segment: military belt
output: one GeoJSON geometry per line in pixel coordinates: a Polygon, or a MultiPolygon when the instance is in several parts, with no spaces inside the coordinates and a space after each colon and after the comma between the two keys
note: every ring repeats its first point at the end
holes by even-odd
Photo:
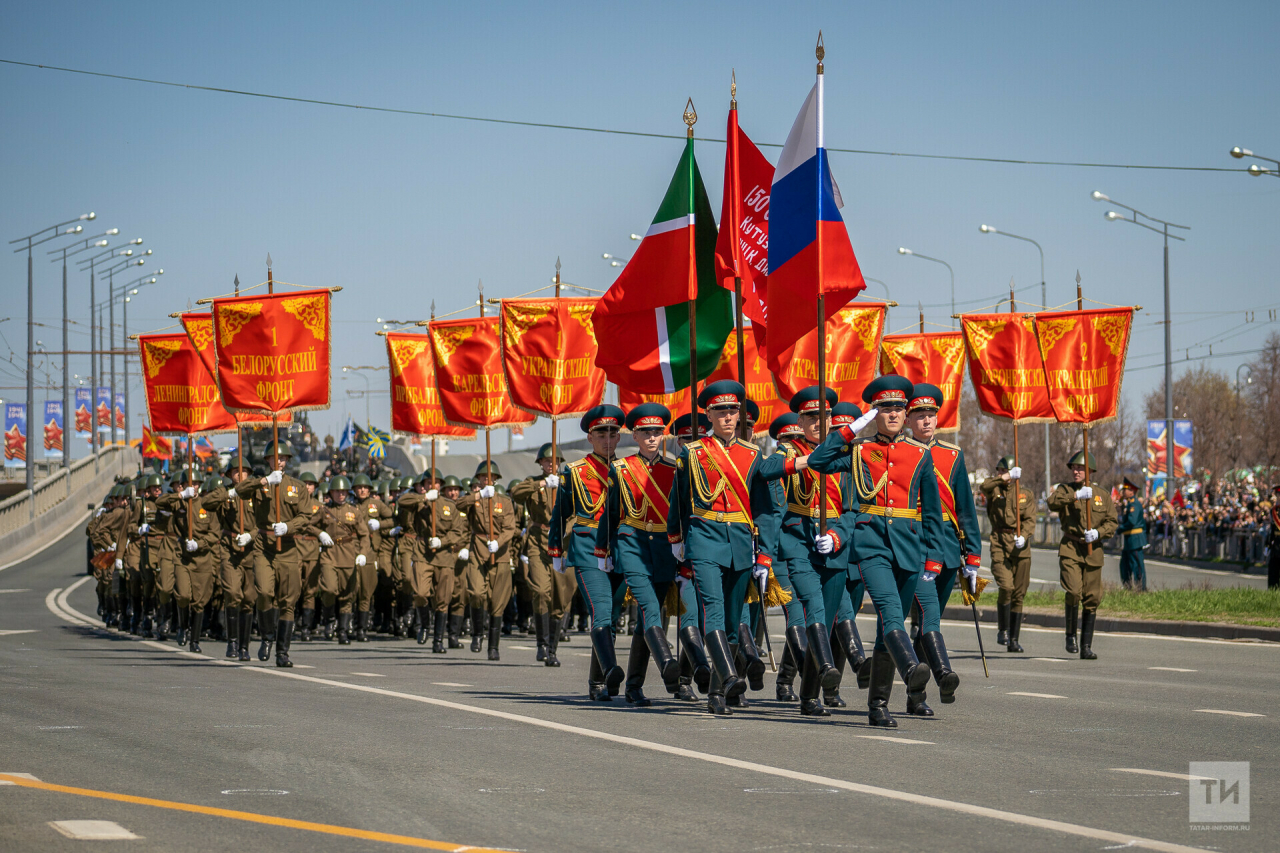
{"type": "Polygon", "coordinates": [[[1122,535],[1134,535],[1141,534],[1145,532],[1144,528],[1135,528],[1129,530],[1121,531],[1122,535]]]}
{"type": "Polygon", "coordinates": [[[665,533],[667,530],[667,526],[665,522],[648,522],[630,517],[622,519],[623,524],[641,531],[665,533]]]}
{"type": "Polygon", "coordinates": [[[894,507],[884,507],[872,504],[861,504],[859,511],[863,513],[890,518],[900,517],[915,520],[923,519],[921,510],[898,509],[894,507]]]}
{"type": "Polygon", "coordinates": [[[691,512],[696,516],[707,520],[725,523],[744,523],[750,525],[754,528],[753,520],[744,513],[736,511],[724,512],[712,511],[694,507],[691,512]]]}

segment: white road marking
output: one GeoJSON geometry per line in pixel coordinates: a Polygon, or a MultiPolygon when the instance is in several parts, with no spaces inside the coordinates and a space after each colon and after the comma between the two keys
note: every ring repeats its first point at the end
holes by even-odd
{"type": "Polygon", "coordinates": [[[1195,712],[1207,713],[1243,717],[1265,717],[1266,715],[1255,713],[1238,711],[1215,709],[1195,709],[1195,712]]]}
{"type": "Polygon", "coordinates": [[[119,824],[112,821],[98,820],[67,820],[63,821],[52,821],[47,824],[64,836],[69,838],[81,840],[137,840],[143,838],[126,829],[119,824]]]}
{"type": "Polygon", "coordinates": [[[934,742],[898,737],[878,735],[857,735],[857,738],[908,744],[934,745],[934,742]]]}
{"type": "Polygon", "coordinates": [[[526,646],[520,645],[505,645],[504,648],[515,650],[535,650],[535,647],[526,646]]]}
{"type": "Polygon", "coordinates": [[[91,516],[91,511],[86,511],[77,518],[64,532],[53,537],[44,545],[35,551],[17,560],[14,560],[0,566],[0,571],[29,561],[44,551],[62,541],[66,535],[79,528],[83,528],[84,523],[91,516]]]}
{"type": "Polygon", "coordinates": [[[437,686],[456,687],[469,687],[473,685],[469,684],[459,683],[453,682],[432,682],[432,684],[437,686]]]}
{"type": "MultiPolygon", "coordinates": [[[[993,808],[960,802],[950,798],[935,797],[796,771],[552,721],[438,698],[337,681],[294,672],[287,669],[246,666],[239,663],[205,656],[197,656],[218,665],[325,686],[336,687],[515,722],[566,734],[614,743],[659,753],[873,796],[930,807],[938,810],[982,817],[1007,823],[1119,844],[1133,843],[1136,847],[1168,853],[1203,853],[1200,848],[993,808]]],[[[144,645],[173,653],[173,647],[155,641],[130,638],[144,645]]],[[[69,614],[81,615],[67,604],[69,614]]]]}
{"type": "Polygon", "coordinates": [[[11,593],[20,593],[32,591],[29,589],[0,589],[0,594],[11,593]]]}
{"type": "Polygon", "coordinates": [[[18,634],[33,633],[37,632],[38,629],[0,629],[0,636],[5,636],[18,634]]]}
{"type": "Polygon", "coordinates": [[[385,675],[376,673],[364,672],[350,672],[351,675],[367,677],[385,677],[385,675]]]}
{"type": "Polygon", "coordinates": [[[1197,672],[1197,670],[1184,668],[1157,666],[1148,667],[1149,670],[1188,673],[1192,673],[1197,672]]]}
{"type": "Polygon", "coordinates": [[[294,664],[295,668],[307,668],[312,669],[317,668],[312,665],[298,664],[294,664]]]}
{"type": "MultiPolygon", "coordinates": [[[[28,773],[12,772],[0,771],[0,775],[16,776],[34,781],[41,781],[33,775],[28,773]]],[[[0,780],[0,785],[15,785],[16,783],[6,780],[0,780]]]]}
{"type": "Polygon", "coordinates": [[[1029,692],[1016,691],[1006,693],[1006,695],[1050,699],[1064,699],[1068,697],[1060,695],[1041,693],[1029,692]]]}
{"type": "Polygon", "coordinates": [[[587,657],[591,657],[591,653],[574,653],[573,652],[574,656],[587,657]]]}
{"type": "Polygon", "coordinates": [[[1190,781],[1207,778],[1193,775],[1171,772],[1134,768],[1111,768],[1111,772],[1117,772],[1160,777],[1178,779],[1186,781],[1190,781]]]}
{"type": "Polygon", "coordinates": [[[1032,660],[1050,662],[1067,662],[1071,659],[1064,658],[1046,657],[1034,657],[1028,659],[1032,660]]]}

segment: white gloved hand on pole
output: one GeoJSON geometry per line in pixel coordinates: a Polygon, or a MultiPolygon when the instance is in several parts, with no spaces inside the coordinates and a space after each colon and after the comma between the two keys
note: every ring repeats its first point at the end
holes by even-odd
{"type": "Polygon", "coordinates": [[[1008,473],[1011,480],[1016,480],[1020,479],[1021,475],[1021,469],[1018,465],[1009,469],[1008,473]]]}
{"type": "Polygon", "coordinates": [[[487,544],[488,550],[490,554],[496,554],[499,549],[499,543],[495,540],[489,540],[487,544]]]}
{"type": "Polygon", "coordinates": [[[277,537],[284,537],[288,532],[287,524],[283,522],[275,522],[272,526],[273,531],[277,537]]]}
{"type": "Polygon", "coordinates": [[[321,531],[318,536],[318,539],[321,545],[327,547],[331,547],[334,545],[334,541],[330,535],[326,531],[321,531]]]}
{"type": "Polygon", "coordinates": [[[367,561],[365,555],[361,554],[357,554],[355,559],[355,563],[357,567],[362,567],[366,565],[367,561]]]}
{"type": "Polygon", "coordinates": [[[123,563],[122,559],[117,558],[114,562],[114,568],[118,571],[123,570],[123,563]]]}
{"type": "Polygon", "coordinates": [[[198,541],[191,539],[187,539],[185,543],[186,552],[193,553],[198,550],[199,546],[198,541]]]}
{"type": "Polygon", "coordinates": [[[551,489],[557,489],[560,483],[560,478],[555,474],[549,474],[544,480],[544,484],[551,489]]]}
{"type": "Polygon", "coordinates": [[[685,546],[683,542],[671,543],[671,549],[673,556],[677,562],[683,562],[685,558],[685,546]]]}
{"type": "Polygon", "coordinates": [[[425,493],[425,499],[429,502],[433,502],[437,500],[439,496],[439,493],[437,489],[432,488],[425,493]]]}
{"type": "Polygon", "coordinates": [[[1076,491],[1075,495],[1077,500],[1087,500],[1093,498],[1093,492],[1091,486],[1085,485],[1076,491]]]}
{"type": "Polygon", "coordinates": [[[487,499],[495,497],[496,491],[492,484],[481,488],[479,493],[479,497],[487,499]]]}
{"type": "Polygon", "coordinates": [[[367,522],[369,530],[372,532],[376,532],[380,530],[380,521],[375,518],[370,518],[367,522]]]}
{"type": "Polygon", "coordinates": [[[1097,541],[1099,537],[1099,532],[1095,529],[1089,529],[1084,532],[1084,538],[1086,543],[1091,543],[1097,541]]]}
{"type": "Polygon", "coordinates": [[[252,540],[252,536],[250,533],[246,532],[237,535],[235,542],[237,546],[242,548],[248,545],[252,540]]]}
{"type": "Polygon", "coordinates": [[[283,479],[283,471],[277,470],[269,473],[266,477],[266,479],[269,485],[277,485],[281,483],[283,479]]]}
{"type": "Polygon", "coordinates": [[[194,499],[198,493],[196,487],[188,486],[179,493],[179,497],[183,499],[194,499]]]}
{"type": "Polygon", "coordinates": [[[463,547],[458,553],[458,560],[462,562],[468,562],[470,555],[469,549],[463,547]]]}
{"type": "Polygon", "coordinates": [[[441,548],[442,544],[442,540],[437,537],[429,537],[429,548],[432,550],[437,550],[441,548]]]}
{"type": "Polygon", "coordinates": [[[1022,536],[1015,536],[1014,542],[1015,548],[1020,550],[1025,547],[1026,543],[1026,538],[1022,536]]]}
{"type": "Polygon", "coordinates": [[[150,528],[149,524],[144,523],[137,528],[138,535],[145,535],[149,532],[150,528]]]}
{"type": "Polygon", "coordinates": [[[834,538],[828,533],[815,537],[815,550],[820,554],[826,555],[834,552],[834,538]]]}

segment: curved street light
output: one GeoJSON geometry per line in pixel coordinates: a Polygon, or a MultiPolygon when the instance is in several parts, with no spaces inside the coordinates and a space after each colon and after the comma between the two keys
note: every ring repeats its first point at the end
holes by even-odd
{"type": "MultiPolygon", "coordinates": [[[[918,253],[910,249],[901,246],[897,251],[900,255],[916,257],[943,265],[948,269],[950,275],[951,299],[951,314],[955,315],[954,286],[954,272],[950,264],[943,260],[918,253]]],[[[953,328],[955,322],[954,317],[952,318],[953,328]]]]}

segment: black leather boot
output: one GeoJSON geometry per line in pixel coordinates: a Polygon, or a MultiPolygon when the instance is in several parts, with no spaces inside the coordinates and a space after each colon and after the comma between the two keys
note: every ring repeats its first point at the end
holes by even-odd
{"type": "Polygon", "coordinates": [[[624,697],[627,703],[641,707],[649,707],[652,703],[644,694],[642,689],[650,659],[650,648],[646,638],[642,632],[636,631],[632,636],[625,676],[625,690],[624,697]]]}
{"type": "Polygon", "coordinates": [[[157,603],[153,622],[154,636],[156,640],[163,641],[168,638],[168,618],[169,602],[163,604],[157,603]]]}
{"type": "Polygon", "coordinates": [[[542,612],[533,614],[532,619],[536,642],[536,662],[545,662],[547,653],[547,636],[549,632],[549,614],[542,612]]]}
{"type": "Polygon", "coordinates": [[[331,605],[322,607],[321,616],[321,620],[323,623],[323,637],[325,641],[333,641],[336,630],[336,604],[331,605]]]}
{"type": "Polygon", "coordinates": [[[295,623],[291,620],[281,620],[277,623],[276,640],[276,666],[283,668],[292,668],[293,664],[288,656],[295,623]]]}
{"type": "Polygon", "coordinates": [[[838,681],[834,688],[823,690],[823,704],[829,707],[846,707],[848,703],[840,696],[839,686],[842,681],[843,671],[847,657],[845,648],[837,636],[834,627],[829,638],[833,664],[838,675],[838,681]]]}
{"type": "Polygon", "coordinates": [[[821,623],[815,623],[807,626],[806,631],[808,642],[806,657],[812,657],[822,690],[833,690],[839,687],[841,675],[834,662],[827,627],[821,623]]]}
{"type": "Polygon", "coordinates": [[[1065,610],[1065,627],[1066,639],[1065,648],[1068,653],[1076,653],[1080,650],[1077,644],[1077,628],[1078,610],[1076,605],[1068,603],[1065,610]]]}
{"type": "Polygon", "coordinates": [[[835,623],[833,630],[834,637],[832,639],[833,648],[838,643],[844,650],[846,659],[851,670],[855,673],[859,672],[866,660],[866,654],[856,624],[853,620],[842,620],[835,623]]]}
{"type": "Polygon", "coordinates": [[[352,613],[349,612],[345,613],[339,612],[337,616],[337,627],[336,636],[338,645],[349,645],[351,642],[350,634],[352,618],[352,613]]]}
{"type": "Polygon", "coordinates": [[[909,693],[923,691],[929,680],[931,673],[928,665],[920,662],[916,657],[906,632],[901,630],[893,630],[884,635],[884,642],[906,686],[909,693]]]}
{"type": "Polygon", "coordinates": [[[1010,604],[997,604],[997,611],[998,629],[996,641],[998,645],[1007,645],[1008,639],[1008,629],[1010,609],[1010,604]]]}
{"type": "Polygon", "coordinates": [[[369,642],[368,630],[371,623],[372,614],[368,611],[357,613],[356,630],[355,640],[358,642],[369,642]]]}
{"type": "Polygon", "coordinates": [[[418,645],[425,645],[429,634],[434,629],[432,613],[428,606],[421,606],[416,608],[417,617],[419,621],[416,638],[418,645]]]}
{"type": "Polygon", "coordinates": [[[542,613],[547,641],[547,653],[543,664],[548,667],[557,667],[561,665],[557,656],[558,646],[561,638],[560,621],[553,619],[550,613],[542,613]]]}
{"type": "Polygon", "coordinates": [[[1093,652],[1091,647],[1093,638],[1096,619],[1096,610],[1084,610],[1081,621],[1080,658],[1086,660],[1097,660],[1097,654],[1093,652]]]}
{"type": "Polygon", "coordinates": [[[461,648],[462,644],[460,640],[462,621],[462,614],[448,614],[448,638],[447,642],[448,648],[453,649],[461,648]]]}
{"type": "Polygon", "coordinates": [[[593,701],[610,702],[612,697],[605,682],[604,673],[593,649],[589,659],[588,692],[589,698],[593,701]]]}
{"type": "Polygon", "coordinates": [[[224,619],[226,624],[227,646],[225,654],[226,659],[239,659],[239,610],[234,607],[225,607],[224,612],[224,619]]]}
{"type": "Polygon", "coordinates": [[[868,697],[868,721],[871,726],[894,728],[898,725],[888,710],[888,703],[891,693],[895,672],[894,658],[886,651],[873,651],[871,658],[871,676],[868,697]]]}
{"type": "Polygon", "coordinates": [[[445,638],[446,626],[448,617],[446,611],[435,611],[433,614],[433,632],[432,653],[439,654],[446,654],[445,638]]]}
{"type": "Polygon", "coordinates": [[[922,639],[922,643],[929,666],[939,687],[939,699],[944,704],[954,703],[954,695],[959,683],[959,677],[951,668],[948,655],[943,637],[940,632],[927,632],[922,639]]]}
{"type": "Polygon", "coordinates": [[[251,631],[254,613],[252,609],[244,609],[239,612],[238,628],[239,632],[238,652],[240,661],[245,662],[250,661],[250,653],[249,648],[251,631]]]}
{"type": "Polygon", "coordinates": [[[738,650],[744,661],[744,670],[750,689],[754,691],[764,690],[764,677],[766,666],[756,645],[749,625],[740,623],[738,627],[738,650]]]}
{"type": "Polygon", "coordinates": [[[624,671],[616,662],[613,633],[611,628],[592,626],[590,635],[595,658],[599,666],[610,697],[617,695],[625,677],[624,671]]]}
{"type": "Polygon", "coordinates": [[[202,650],[199,642],[202,631],[204,616],[203,608],[192,608],[190,616],[189,650],[194,653],[201,653],[202,650]]]}
{"type": "Polygon", "coordinates": [[[259,610],[258,615],[258,626],[261,637],[261,641],[258,653],[258,659],[264,662],[270,659],[275,635],[278,609],[273,608],[266,610],[259,610]]]}
{"type": "Polygon", "coordinates": [[[299,610],[296,626],[297,635],[300,641],[308,643],[311,639],[311,633],[314,616],[314,609],[310,608],[305,608],[299,610]]]}
{"type": "Polygon", "coordinates": [[[135,596],[131,598],[131,612],[129,633],[135,636],[140,636],[141,630],[143,611],[142,600],[141,596],[135,596]]]}
{"type": "Polygon", "coordinates": [[[686,657],[690,664],[692,680],[699,691],[705,694],[709,691],[711,675],[711,669],[703,639],[696,627],[690,626],[679,630],[681,651],[682,656],[686,657]]]}
{"type": "Polygon", "coordinates": [[[796,702],[800,698],[793,689],[795,676],[801,672],[806,655],[807,638],[802,628],[789,626],[785,631],[786,639],[782,660],[779,670],[776,688],[776,697],[778,701],[796,702]]]}
{"type": "Polygon", "coordinates": [[[704,639],[707,656],[712,666],[712,682],[709,686],[709,696],[718,692],[725,701],[742,695],[747,689],[747,682],[737,676],[733,663],[733,655],[726,633],[722,630],[707,632],[704,639]],[[716,691],[717,686],[721,689],[716,691]]]}
{"type": "Polygon", "coordinates": [[[642,636],[647,648],[658,670],[665,688],[669,694],[674,694],[678,688],[678,684],[680,669],[679,664],[674,657],[661,627],[657,626],[644,630],[642,635],[639,631],[636,636],[642,636]]]}
{"type": "Polygon", "coordinates": [[[871,659],[869,657],[864,660],[857,673],[857,682],[859,689],[868,689],[871,679],[871,659]]]}
{"type": "MultiPolygon", "coordinates": [[[[719,668],[714,666],[711,671],[711,676],[707,696],[707,709],[710,714],[718,716],[729,716],[734,713],[728,705],[725,693],[725,685],[721,678],[719,668]]],[[[734,681],[745,689],[745,682],[734,677],[734,681]]],[[[724,632],[715,632],[720,633],[722,637],[724,632]]]]}
{"type": "MultiPolygon", "coordinates": [[[[801,681],[799,693],[801,714],[805,716],[830,716],[819,697],[821,686],[821,652],[815,650],[813,639],[816,632],[807,630],[809,646],[801,667],[801,681]]],[[[809,627],[818,629],[816,633],[825,636],[825,626],[817,624],[809,627]]],[[[828,647],[827,654],[829,659],[830,651],[828,647]]]]}
{"type": "Polygon", "coordinates": [[[481,651],[483,643],[483,636],[488,626],[488,612],[482,608],[471,608],[470,613],[471,640],[470,651],[477,654],[481,651]]]}
{"type": "Polygon", "coordinates": [[[1023,616],[1022,612],[1010,612],[1009,634],[1008,638],[1007,651],[1013,653],[1022,653],[1023,649],[1019,642],[1021,625],[1023,616]]]}
{"type": "Polygon", "coordinates": [[[491,661],[500,661],[499,642],[503,627],[503,621],[501,615],[490,615],[489,629],[488,634],[488,652],[487,659],[491,661]]]}
{"type": "Polygon", "coordinates": [[[178,630],[176,638],[177,644],[181,646],[187,645],[189,641],[189,626],[190,612],[189,607],[178,607],[178,630]]]}

